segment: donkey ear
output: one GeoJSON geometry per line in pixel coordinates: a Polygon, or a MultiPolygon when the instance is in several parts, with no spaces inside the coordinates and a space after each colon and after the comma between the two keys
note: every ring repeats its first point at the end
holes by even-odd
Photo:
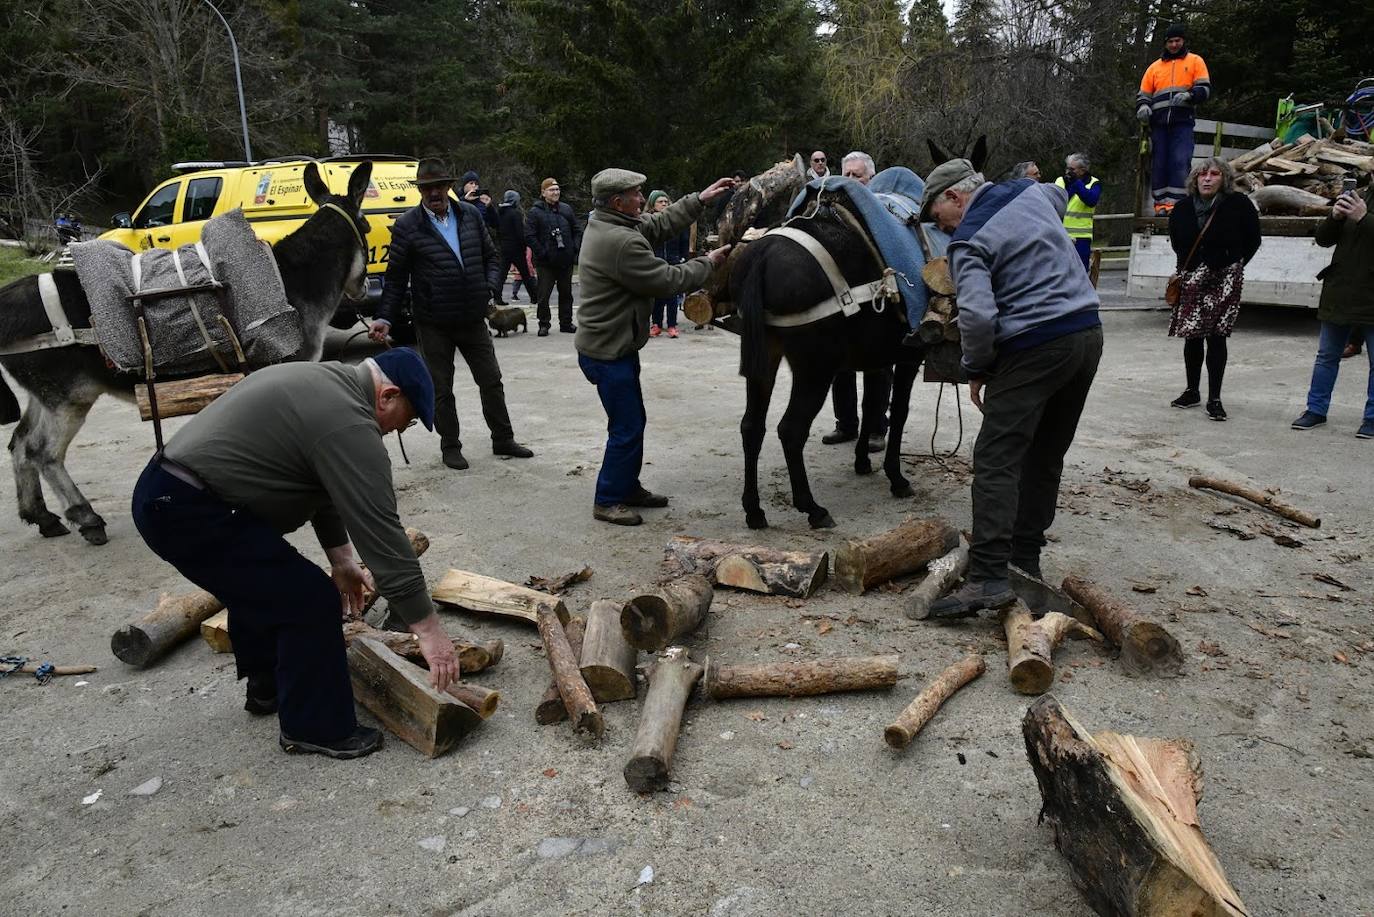
{"type": "Polygon", "coordinates": [[[986,134],[979,136],[975,142],[969,157],[971,163],[976,171],[982,172],[988,156],[987,141],[986,134]]]}
{"type": "Polygon", "coordinates": [[[803,177],[806,175],[806,168],[805,161],[801,153],[799,152],[794,155],[793,166],[797,175],[803,177]]]}
{"type": "Polygon", "coordinates": [[[330,191],[320,176],[317,164],[313,161],[306,164],[303,175],[305,190],[313,202],[318,206],[322,206],[330,195],[330,191]]]}
{"type": "Polygon", "coordinates": [[[360,208],[365,194],[368,188],[373,167],[372,161],[366,159],[355,168],[350,178],[346,194],[351,198],[355,208],[360,208]]]}
{"type": "Polygon", "coordinates": [[[927,138],[928,149],[932,159],[933,166],[938,166],[950,160],[952,157],[943,150],[940,147],[933,139],[927,138]]]}

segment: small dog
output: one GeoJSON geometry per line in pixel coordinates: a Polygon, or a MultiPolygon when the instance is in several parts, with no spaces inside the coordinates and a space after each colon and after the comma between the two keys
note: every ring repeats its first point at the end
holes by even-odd
{"type": "Polygon", "coordinates": [[[501,308],[493,303],[489,307],[487,314],[487,320],[492,330],[496,331],[496,338],[505,337],[518,327],[527,334],[527,317],[525,311],[518,307],[501,308]]]}

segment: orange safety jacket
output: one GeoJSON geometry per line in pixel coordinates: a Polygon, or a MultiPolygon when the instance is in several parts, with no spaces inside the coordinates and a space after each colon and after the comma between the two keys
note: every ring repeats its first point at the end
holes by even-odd
{"type": "Polygon", "coordinates": [[[1146,109],[1151,113],[1151,122],[1156,124],[1193,122],[1193,106],[1207,100],[1211,92],[1211,83],[1206,65],[1202,57],[1189,51],[1176,58],[1162,58],[1153,62],[1143,75],[1136,105],[1137,110],[1146,109]],[[1176,97],[1185,92],[1191,96],[1186,102],[1175,102],[1176,97]]]}

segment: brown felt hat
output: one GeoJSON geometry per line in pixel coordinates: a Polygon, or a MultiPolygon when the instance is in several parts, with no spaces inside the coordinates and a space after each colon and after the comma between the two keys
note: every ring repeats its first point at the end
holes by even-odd
{"type": "Polygon", "coordinates": [[[412,183],[420,187],[438,184],[453,184],[455,181],[448,166],[442,160],[432,157],[419,160],[416,176],[412,183]]]}

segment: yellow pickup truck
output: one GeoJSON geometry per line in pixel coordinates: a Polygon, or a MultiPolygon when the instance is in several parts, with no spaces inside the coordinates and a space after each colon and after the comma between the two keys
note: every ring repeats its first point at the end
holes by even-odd
{"type": "MultiPolygon", "coordinates": [[[[304,189],[302,173],[310,158],[295,157],[256,163],[234,162],[198,162],[177,164],[173,169],[180,174],[159,184],[133,213],[117,213],[113,220],[115,227],[99,237],[121,243],[136,251],[152,248],[174,248],[199,240],[205,220],[240,207],[260,238],[273,244],[299,227],[317,209],[304,189]]],[[[408,157],[379,155],[314,159],[330,189],[343,194],[353,169],[365,159],[373,162],[372,178],[362,207],[370,226],[368,237],[368,295],[364,312],[379,299],[388,258],[391,225],[399,214],[421,202],[413,181],[418,161],[408,157]]]]}

